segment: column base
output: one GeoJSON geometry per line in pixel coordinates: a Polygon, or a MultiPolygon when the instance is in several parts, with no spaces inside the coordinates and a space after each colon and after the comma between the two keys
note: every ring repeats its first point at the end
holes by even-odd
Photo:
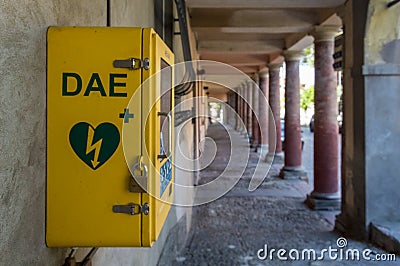
{"type": "Polygon", "coordinates": [[[258,142],[256,146],[255,144],[254,146],[253,149],[254,147],[254,152],[259,153],[260,153],[260,145],[258,142]]]}
{"type": "Polygon", "coordinates": [[[337,215],[335,220],[334,231],[338,232],[339,234],[344,235],[348,232],[348,229],[344,220],[343,215],[343,211],[341,214],[337,215]]]}
{"type": "Polygon", "coordinates": [[[269,152],[266,156],[265,160],[267,161],[265,162],[271,162],[279,164],[283,164],[284,162],[284,156],[283,152],[275,153],[273,153],[269,152]]]}
{"type": "Polygon", "coordinates": [[[279,174],[279,177],[283,179],[290,180],[302,180],[307,182],[308,184],[308,178],[307,173],[304,169],[303,167],[294,167],[284,166],[281,170],[279,174]]]}
{"type": "Polygon", "coordinates": [[[329,193],[323,193],[313,192],[309,195],[307,195],[307,199],[306,199],[305,203],[310,209],[315,210],[339,211],[341,208],[341,199],[339,194],[337,193],[327,194],[329,193]]]}
{"type": "Polygon", "coordinates": [[[258,152],[260,155],[261,159],[265,159],[268,153],[268,151],[269,149],[267,144],[260,144],[258,147],[258,152]]]}
{"type": "Polygon", "coordinates": [[[368,241],[370,236],[368,229],[364,223],[361,217],[357,217],[356,220],[354,218],[348,217],[343,210],[340,214],[336,215],[336,217],[334,227],[334,231],[343,236],[345,236],[358,240],[364,241],[368,241]]]}
{"type": "Polygon", "coordinates": [[[256,140],[252,140],[250,147],[255,149],[253,150],[256,151],[257,151],[258,145],[258,141],[256,140]]]}

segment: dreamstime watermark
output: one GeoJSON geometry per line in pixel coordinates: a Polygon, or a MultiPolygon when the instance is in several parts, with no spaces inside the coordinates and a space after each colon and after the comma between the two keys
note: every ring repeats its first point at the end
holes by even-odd
{"type": "Polygon", "coordinates": [[[359,261],[363,260],[368,261],[396,261],[396,254],[377,253],[372,250],[367,248],[362,250],[355,248],[347,248],[348,244],[346,238],[341,237],[336,240],[336,247],[330,246],[319,251],[313,248],[297,249],[286,249],[282,248],[278,249],[273,248],[269,249],[267,244],[262,248],[257,251],[257,257],[261,260],[273,260],[277,259],[283,261],[320,261],[325,260],[348,261],[359,261]]]}

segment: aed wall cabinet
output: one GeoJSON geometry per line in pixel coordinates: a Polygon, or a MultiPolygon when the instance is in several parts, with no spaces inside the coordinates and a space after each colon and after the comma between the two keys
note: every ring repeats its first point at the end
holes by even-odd
{"type": "Polygon", "coordinates": [[[151,246],[160,233],[171,206],[174,197],[173,144],[173,116],[174,96],[171,87],[173,83],[173,69],[167,67],[173,65],[174,55],[152,29],[132,28],[78,27],[49,27],[47,34],[47,155],[46,242],[49,247],[132,247],[151,246]],[[147,191],[140,188],[132,177],[132,173],[144,180],[147,191]],[[166,70],[156,78],[149,78],[163,68],[166,70]],[[141,90],[141,84],[147,84],[141,90]]]}

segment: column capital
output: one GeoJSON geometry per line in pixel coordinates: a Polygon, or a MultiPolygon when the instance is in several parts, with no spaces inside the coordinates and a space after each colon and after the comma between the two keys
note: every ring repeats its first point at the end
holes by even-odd
{"type": "Polygon", "coordinates": [[[254,82],[252,79],[250,79],[246,81],[246,85],[249,87],[251,87],[254,82]]]}
{"type": "Polygon", "coordinates": [[[253,81],[257,83],[257,82],[259,78],[259,74],[258,73],[254,73],[252,76],[253,81]]]}
{"type": "Polygon", "coordinates": [[[266,68],[263,69],[258,72],[259,77],[262,78],[268,78],[269,76],[269,70],[266,68]]]}
{"type": "Polygon", "coordinates": [[[268,64],[269,71],[274,71],[278,70],[282,67],[282,63],[271,63],[273,64],[268,64]]]}
{"type": "Polygon", "coordinates": [[[327,25],[325,26],[315,26],[314,30],[312,33],[312,34],[314,37],[314,42],[329,41],[334,41],[334,39],[340,32],[340,26],[327,25]]]}
{"type": "Polygon", "coordinates": [[[304,56],[303,51],[289,50],[284,50],[283,53],[283,55],[285,59],[285,61],[298,61],[304,56]]]}

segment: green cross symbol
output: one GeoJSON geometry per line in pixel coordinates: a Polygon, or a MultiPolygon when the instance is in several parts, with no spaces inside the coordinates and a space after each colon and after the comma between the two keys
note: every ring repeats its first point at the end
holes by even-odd
{"type": "Polygon", "coordinates": [[[124,123],[129,123],[129,119],[132,118],[134,118],[134,114],[129,113],[129,108],[125,108],[123,113],[121,113],[119,114],[119,118],[123,118],[124,119],[124,123]]]}

